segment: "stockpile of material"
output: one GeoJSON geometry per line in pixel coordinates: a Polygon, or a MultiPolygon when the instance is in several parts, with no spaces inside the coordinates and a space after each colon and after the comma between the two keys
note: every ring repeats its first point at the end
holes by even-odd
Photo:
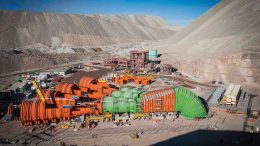
{"type": "Polygon", "coordinates": [[[181,87],[176,87],[174,89],[176,93],[176,104],[175,111],[181,112],[180,113],[180,115],[184,117],[189,119],[198,118],[203,118],[207,117],[207,113],[206,109],[201,100],[198,96],[189,90],[185,88],[181,87]]]}

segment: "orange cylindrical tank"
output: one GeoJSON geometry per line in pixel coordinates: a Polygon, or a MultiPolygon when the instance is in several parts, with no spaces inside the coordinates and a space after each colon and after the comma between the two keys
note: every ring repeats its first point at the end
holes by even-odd
{"type": "Polygon", "coordinates": [[[64,97],[67,98],[72,98],[70,97],[74,95],[71,94],[64,94],[64,97]]]}
{"type": "Polygon", "coordinates": [[[39,107],[40,111],[39,109],[40,113],[39,116],[41,120],[46,120],[47,119],[46,114],[46,109],[45,111],[46,107],[46,103],[45,102],[41,102],[39,103],[39,107]]]}
{"type": "MultiPolygon", "coordinates": [[[[101,112],[102,114],[102,104],[103,103],[100,102],[96,103],[96,106],[100,114],[101,112]]],[[[101,99],[101,101],[102,101],[102,100],[101,99]]]]}
{"type": "Polygon", "coordinates": [[[37,101],[36,101],[32,103],[31,110],[32,110],[31,113],[32,119],[33,121],[37,120],[37,113],[38,115],[37,110],[39,108],[35,107],[37,106],[37,101]]]}
{"type": "Polygon", "coordinates": [[[148,98],[147,103],[148,103],[147,108],[147,112],[152,112],[152,101],[151,96],[153,93],[152,92],[148,94],[148,98]]]}
{"type": "Polygon", "coordinates": [[[166,110],[167,112],[171,112],[172,111],[171,108],[172,104],[172,100],[171,93],[170,94],[169,90],[166,90],[165,92],[167,100],[167,105],[168,105],[166,110]]]}
{"type": "Polygon", "coordinates": [[[14,110],[13,104],[11,104],[13,103],[9,104],[7,114],[12,114],[14,110]]]}
{"type": "Polygon", "coordinates": [[[105,97],[103,96],[107,96],[106,95],[100,92],[93,92],[92,94],[88,94],[88,97],[91,98],[96,98],[94,99],[105,97]]]}
{"type": "Polygon", "coordinates": [[[147,112],[151,112],[152,110],[152,99],[150,99],[150,95],[148,95],[148,97],[147,104],[148,102],[147,108],[147,112]]]}
{"type": "Polygon", "coordinates": [[[103,93],[108,94],[106,95],[110,96],[114,90],[113,88],[106,88],[108,89],[103,89],[103,93]]]}
{"type": "MultiPolygon", "coordinates": [[[[75,105],[76,104],[76,100],[72,98],[57,97],[54,99],[55,106],[56,104],[57,106],[64,105],[69,105],[67,104],[71,105],[75,105]]],[[[46,98],[47,103],[49,103],[49,100],[53,100],[49,98],[46,98]]],[[[68,96],[70,95],[65,95],[68,96]]]]}
{"type": "Polygon", "coordinates": [[[102,87],[105,88],[109,88],[109,85],[107,83],[103,82],[98,82],[97,85],[102,87]]]}
{"type": "MultiPolygon", "coordinates": [[[[156,97],[155,99],[156,94],[153,94],[152,97],[153,98],[152,103],[152,110],[153,112],[157,112],[156,97]]],[[[157,92],[157,94],[158,94],[158,93],[157,92]]]]}
{"type": "Polygon", "coordinates": [[[142,108],[142,112],[146,112],[146,103],[145,105],[146,101],[145,103],[146,98],[147,97],[143,95],[141,100],[143,101],[141,101],[142,105],[141,103],[142,108]]]}
{"type": "Polygon", "coordinates": [[[89,88],[80,87],[82,88],[79,89],[83,92],[88,92],[89,90],[89,88]]]}
{"type": "Polygon", "coordinates": [[[162,112],[173,112],[175,108],[174,109],[175,103],[175,93],[172,89],[168,88],[164,89],[158,90],[148,92],[143,95],[142,102],[142,111],[145,113],[162,112]]]}
{"type": "Polygon", "coordinates": [[[171,92],[169,95],[170,103],[169,110],[172,111],[173,111],[174,107],[173,100],[173,94],[171,92]]]}
{"type": "Polygon", "coordinates": [[[24,102],[22,100],[20,107],[21,108],[20,111],[20,121],[23,122],[24,120],[24,114],[23,116],[24,112],[24,102]]]}
{"type": "MultiPolygon", "coordinates": [[[[37,125],[40,121],[58,119],[70,119],[71,115],[71,109],[69,108],[63,108],[63,106],[53,107],[46,107],[46,102],[42,102],[41,100],[38,100],[34,101],[23,101],[21,104],[20,118],[22,123],[24,124],[28,123],[31,124],[32,122],[36,122],[37,125]]],[[[63,103],[70,103],[68,99],[64,100],[61,100],[62,102],[62,105],[64,105],[63,103]]],[[[64,99],[66,98],[61,98],[64,99]]]]}
{"type": "Polygon", "coordinates": [[[153,112],[153,110],[152,103],[153,105],[152,99],[153,101],[152,96],[153,92],[152,92],[148,94],[148,109],[147,107],[148,111],[146,112],[153,112]]]}
{"type": "Polygon", "coordinates": [[[167,109],[168,112],[173,110],[172,109],[171,107],[173,106],[172,102],[172,98],[171,93],[170,91],[166,91],[167,96],[169,101],[168,100],[169,104],[169,105],[167,109]]]}
{"type": "Polygon", "coordinates": [[[174,107],[173,102],[173,94],[171,93],[168,95],[169,97],[170,102],[169,100],[168,110],[169,112],[172,111],[174,111],[174,109],[173,105],[174,107]]]}
{"type": "Polygon", "coordinates": [[[73,117],[86,114],[96,114],[96,110],[95,112],[93,109],[86,107],[77,107],[76,109],[71,112],[72,113],[71,116],[73,117]]]}
{"type": "Polygon", "coordinates": [[[162,99],[161,97],[162,103],[162,109],[160,110],[165,111],[166,111],[167,108],[165,107],[167,106],[166,103],[166,97],[163,91],[162,94],[162,99]]]}
{"type": "Polygon", "coordinates": [[[61,92],[57,91],[50,90],[46,90],[44,93],[44,96],[46,100],[47,104],[55,104],[55,98],[58,97],[64,97],[64,96],[61,92]]]}
{"type": "Polygon", "coordinates": [[[60,82],[61,83],[58,83],[56,87],[56,91],[58,91],[62,93],[70,94],[74,94],[74,90],[79,90],[79,87],[77,85],[73,84],[64,83],[60,82]]]}
{"type": "Polygon", "coordinates": [[[165,95],[166,93],[165,98],[166,102],[165,100],[166,108],[167,113],[168,112],[172,111],[170,110],[171,104],[171,98],[166,92],[165,95]]]}
{"type": "Polygon", "coordinates": [[[88,88],[90,84],[96,84],[97,82],[97,80],[91,77],[85,76],[81,78],[79,82],[79,86],[82,87],[88,88]]]}
{"type": "Polygon", "coordinates": [[[148,112],[152,109],[150,109],[151,105],[151,101],[150,96],[151,92],[147,92],[149,93],[144,94],[143,105],[144,105],[143,110],[144,108],[143,112],[146,113],[150,113],[148,112]]]}
{"type": "Polygon", "coordinates": [[[73,90],[74,95],[78,96],[78,97],[82,96],[82,94],[81,90],[73,90]]]}
{"type": "Polygon", "coordinates": [[[174,91],[172,94],[172,109],[174,112],[176,104],[176,102],[175,104],[176,100],[176,93],[174,91]]]}

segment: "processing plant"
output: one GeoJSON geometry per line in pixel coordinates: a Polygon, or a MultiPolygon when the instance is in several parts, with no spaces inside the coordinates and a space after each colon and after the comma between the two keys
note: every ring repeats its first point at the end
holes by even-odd
{"type": "Polygon", "coordinates": [[[30,100],[23,100],[21,106],[20,119],[23,125],[46,124],[63,120],[67,120],[83,115],[99,115],[108,113],[115,114],[148,113],[160,113],[165,114],[175,112],[188,119],[201,118],[207,117],[207,111],[205,105],[200,101],[199,97],[189,90],[182,87],[168,88],[158,88],[147,90],[141,89],[134,87],[123,87],[119,90],[111,87],[106,83],[97,81],[93,78],[85,76],[81,78],[78,85],[74,84],[62,83],[62,82],[57,85],[55,90],[45,90],[40,99],[41,93],[40,90],[37,97],[30,100]]]}

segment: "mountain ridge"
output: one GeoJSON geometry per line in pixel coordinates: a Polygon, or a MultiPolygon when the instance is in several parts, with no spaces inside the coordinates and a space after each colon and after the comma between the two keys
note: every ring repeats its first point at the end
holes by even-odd
{"type": "Polygon", "coordinates": [[[1,30],[0,39],[0,48],[26,48],[29,46],[33,48],[35,44],[41,44],[49,48],[62,47],[62,48],[81,47],[108,45],[120,43],[132,42],[134,43],[144,41],[164,39],[173,35],[178,30],[169,29],[164,26],[171,26],[158,16],[136,15],[95,15],[73,14],[49,13],[18,11],[0,11],[0,26],[1,30]]]}
{"type": "Polygon", "coordinates": [[[231,83],[260,84],[260,36],[260,0],[222,0],[208,11],[200,17],[168,39],[152,43],[148,46],[151,48],[158,49],[163,55],[165,60],[169,61],[177,68],[194,76],[199,77],[207,81],[217,80],[231,83]]]}

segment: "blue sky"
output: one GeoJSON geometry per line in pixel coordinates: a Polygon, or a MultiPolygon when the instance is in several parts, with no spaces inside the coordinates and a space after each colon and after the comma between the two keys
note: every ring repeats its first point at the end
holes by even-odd
{"type": "Polygon", "coordinates": [[[166,20],[168,23],[180,26],[184,26],[189,24],[193,20],[197,18],[208,10],[221,0],[0,0],[0,10],[22,10],[36,12],[55,12],[62,13],[85,14],[120,14],[125,15],[129,14],[146,15],[154,15],[159,16],[166,20]]]}

